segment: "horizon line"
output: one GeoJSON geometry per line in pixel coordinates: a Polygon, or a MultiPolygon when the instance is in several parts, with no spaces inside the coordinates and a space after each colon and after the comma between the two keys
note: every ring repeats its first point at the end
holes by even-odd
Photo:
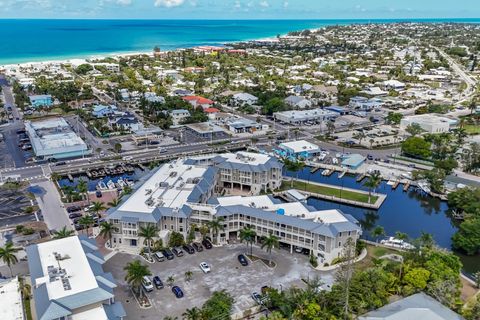
{"type": "Polygon", "coordinates": [[[0,18],[0,21],[5,20],[121,20],[132,21],[139,20],[162,21],[339,21],[337,20],[346,21],[364,21],[381,20],[385,21],[412,20],[469,20],[480,19],[480,17],[422,17],[410,18],[406,17],[390,18],[263,18],[241,19],[224,18],[212,19],[184,18],[106,18],[108,17],[98,18],[85,17],[81,18],[56,18],[52,17],[38,18],[23,18],[20,17],[16,18],[0,18]]]}

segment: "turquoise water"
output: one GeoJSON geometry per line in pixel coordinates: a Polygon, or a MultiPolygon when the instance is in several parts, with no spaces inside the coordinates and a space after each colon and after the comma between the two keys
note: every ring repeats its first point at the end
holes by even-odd
{"type": "Polygon", "coordinates": [[[334,25],[342,25],[358,23],[374,23],[408,21],[427,22],[443,22],[448,21],[462,23],[480,23],[480,19],[452,19],[392,20],[241,20],[237,21],[229,20],[22,20],[14,19],[10,20],[0,20],[0,28],[2,35],[0,42],[0,64],[6,64],[46,60],[88,57],[94,55],[99,55],[145,51],[151,51],[154,46],[159,46],[164,50],[190,47],[200,45],[216,45],[228,42],[255,39],[274,36],[292,31],[334,25]]]}

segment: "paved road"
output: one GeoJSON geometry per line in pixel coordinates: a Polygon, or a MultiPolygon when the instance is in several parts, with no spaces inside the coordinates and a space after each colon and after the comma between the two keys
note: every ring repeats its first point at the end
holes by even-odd
{"type": "Polygon", "coordinates": [[[36,199],[40,209],[41,209],[43,215],[44,221],[50,230],[59,230],[65,226],[71,230],[71,223],[69,219],[66,211],[62,203],[58,192],[53,182],[45,179],[45,180],[34,183],[33,186],[36,186],[42,189],[42,193],[40,195],[36,195],[36,199]]]}

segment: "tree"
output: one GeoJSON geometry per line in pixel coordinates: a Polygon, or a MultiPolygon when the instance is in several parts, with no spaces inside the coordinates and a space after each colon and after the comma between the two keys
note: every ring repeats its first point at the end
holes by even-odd
{"type": "Polygon", "coordinates": [[[120,153],[122,151],[122,147],[121,143],[115,143],[114,146],[114,150],[116,153],[120,153]]]}
{"type": "Polygon", "coordinates": [[[410,137],[403,141],[402,144],[402,152],[408,155],[415,157],[426,159],[430,157],[431,153],[431,143],[426,141],[421,137],[410,137]]]}
{"type": "Polygon", "coordinates": [[[189,270],[184,273],[186,283],[187,282],[188,282],[192,280],[193,278],[193,272],[189,270]]]}
{"type": "Polygon", "coordinates": [[[82,179],[80,179],[77,185],[77,188],[78,192],[84,196],[85,200],[87,200],[89,206],[90,204],[90,200],[88,196],[88,185],[86,180],[82,179]]]}
{"type": "Polygon", "coordinates": [[[405,130],[408,133],[413,137],[417,136],[418,135],[424,131],[419,124],[415,123],[412,123],[406,127],[405,130]]]}
{"type": "Polygon", "coordinates": [[[110,247],[113,248],[112,237],[113,232],[115,228],[112,223],[105,221],[104,221],[100,223],[100,230],[99,235],[103,237],[106,241],[107,238],[109,241],[110,247]]]}
{"type": "Polygon", "coordinates": [[[247,249],[249,243],[251,248],[250,253],[251,257],[253,254],[253,242],[255,241],[256,233],[252,228],[248,227],[244,227],[244,228],[240,230],[240,240],[241,242],[245,241],[247,244],[247,249]]]}
{"type": "Polygon", "coordinates": [[[178,232],[174,231],[173,231],[170,236],[169,241],[169,246],[171,247],[175,247],[180,246],[184,244],[184,238],[182,234],[178,232]]]}
{"type": "Polygon", "coordinates": [[[185,320],[200,320],[202,319],[202,315],[201,310],[196,307],[194,307],[190,309],[186,309],[186,310],[182,315],[185,320]]]}
{"type": "Polygon", "coordinates": [[[358,140],[358,144],[361,145],[362,140],[366,138],[366,134],[362,131],[361,131],[354,133],[353,138],[358,140]]]}
{"type": "Polygon", "coordinates": [[[371,234],[373,238],[374,237],[377,243],[378,243],[378,238],[384,236],[385,236],[385,231],[383,227],[381,226],[377,226],[372,230],[371,234]]]}
{"type": "Polygon", "coordinates": [[[224,218],[222,217],[214,217],[213,219],[207,222],[207,224],[212,233],[215,240],[215,243],[218,243],[218,237],[219,231],[224,230],[224,218]]]}
{"type": "Polygon", "coordinates": [[[202,309],[202,315],[203,319],[230,319],[230,313],[231,313],[234,301],[233,297],[227,292],[224,290],[220,291],[215,291],[209,299],[203,304],[202,309]]]}
{"type": "Polygon", "coordinates": [[[371,201],[371,197],[372,189],[374,193],[375,191],[375,190],[381,182],[382,180],[380,174],[376,171],[370,175],[367,180],[363,185],[369,189],[369,193],[368,202],[369,204],[371,201]]]}
{"type": "Polygon", "coordinates": [[[75,70],[76,73],[80,75],[84,75],[93,70],[93,66],[89,64],[80,64],[75,70]]]}
{"type": "MultiPolygon", "coordinates": [[[[304,162],[296,160],[292,161],[284,157],[283,162],[287,171],[290,171],[295,173],[296,174],[296,178],[298,181],[298,177],[299,171],[300,171],[304,168],[305,164],[304,162]]],[[[291,181],[291,186],[293,189],[293,178],[291,181]]]]}
{"type": "Polygon", "coordinates": [[[203,241],[205,238],[206,240],[206,236],[210,231],[210,229],[208,225],[206,224],[204,224],[199,227],[199,231],[202,236],[203,241]]]}
{"type": "Polygon", "coordinates": [[[420,238],[418,239],[420,246],[420,247],[424,247],[431,248],[434,246],[435,242],[432,235],[430,233],[426,233],[422,231],[421,234],[420,238]]]}
{"type": "Polygon", "coordinates": [[[105,210],[106,210],[106,208],[103,203],[98,201],[94,201],[92,204],[92,209],[91,207],[90,211],[95,213],[96,216],[100,218],[99,212],[105,210]]]}
{"type": "Polygon", "coordinates": [[[73,235],[74,235],[75,231],[67,228],[65,225],[63,228],[54,232],[54,239],[59,239],[69,237],[73,235]]]}
{"type": "Polygon", "coordinates": [[[394,112],[389,112],[386,118],[387,123],[396,125],[400,124],[401,121],[403,117],[403,114],[394,112]]]}
{"type": "Polygon", "coordinates": [[[468,255],[474,255],[480,252],[480,218],[475,218],[473,219],[468,219],[461,223],[457,232],[452,238],[454,248],[464,251],[468,255]]]}
{"type": "Polygon", "coordinates": [[[121,197],[117,197],[119,198],[111,199],[113,200],[109,202],[106,204],[110,207],[117,207],[121,202],[121,197]]]}
{"type": "Polygon", "coordinates": [[[403,291],[405,295],[410,295],[414,293],[425,289],[428,281],[430,277],[430,271],[420,267],[408,269],[403,277],[403,282],[405,285],[403,291]]]}
{"type": "Polygon", "coordinates": [[[354,260],[356,255],[356,251],[355,244],[352,238],[350,236],[344,244],[342,252],[340,266],[338,269],[335,277],[340,289],[342,298],[343,312],[344,317],[346,320],[349,318],[350,310],[350,291],[351,281],[354,274],[354,260]]]}
{"type": "Polygon", "coordinates": [[[272,263],[272,259],[271,257],[273,248],[277,248],[279,245],[279,238],[271,233],[270,232],[269,236],[265,237],[263,240],[261,247],[262,249],[266,248],[266,250],[269,255],[269,264],[271,267],[272,263]]]}
{"type": "Polygon", "coordinates": [[[447,158],[449,159],[439,160],[435,161],[434,163],[435,167],[439,169],[443,169],[447,175],[452,173],[453,170],[458,167],[458,163],[455,159],[451,158],[447,158]]]}
{"type": "Polygon", "coordinates": [[[129,186],[125,186],[122,191],[123,193],[123,194],[127,195],[132,193],[133,191],[133,189],[129,186]]]}
{"type": "Polygon", "coordinates": [[[171,286],[169,287],[173,286],[173,285],[175,281],[174,276],[172,275],[170,275],[167,279],[166,281],[168,286],[171,286]]]}
{"type": "Polygon", "coordinates": [[[151,276],[151,272],[148,266],[143,264],[139,260],[135,260],[128,263],[124,268],[126,272],[125,281],[131,286],[133,290],[137,289],[137,295],[143,295],[142,284],[143,278],[146,276],[151,276]]]}
{"type": "Polygon", "coordinates": [[[187,236],[187,243],[192,243],[195,239],[195,229],[197,228],[196,224],[192,223],[190,226],[190,229],[187,236]]]}
{"type": "Polygon", "coordinates": [[[85,215],[80,218],[78,222],[80,223],[78,224],[85,226],[87,230],[87,235],[88,235],[90,227],[96,223],[91,215],[85,215]]]}
{"type": "Polygon", "coordinates": [[[11,266],[17,263],[18,259],[15,254],[17,252],[21,249],[15,248],[12,242],[7,242],[5,246],[4,247],[0,247],[0,258],[8,267],[10,271],[11,275],[12,278],[13,276],[13,272],[11,266]]]}
{"type": "Polygon", "coordinates": [[[143,244],[147,246],[149,252],[149,256],[151,260],[151,248],[153,244],[154,238],[158,237],[158,230],[156,226],[152,223],[148,223],[145,227],[140,227],[139,231],[138,236],[144,238],[143,244]]]}
{"type": "Polygon", "coordinates": [[[408,240],[408,235],[405,233],[398,231],[395,234],[395,238],[401,240],[405,241],[408,240]]]}

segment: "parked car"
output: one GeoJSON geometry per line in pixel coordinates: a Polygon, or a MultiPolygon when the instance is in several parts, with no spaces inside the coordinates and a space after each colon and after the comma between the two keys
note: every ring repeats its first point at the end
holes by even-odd
{"type": "Polygon", "coordinates": [[[192,245],[194,249],[198,252],[199,252],[203,251],[203,247],[200,243],[196,242],[195,241],[192,245]]]}
{"type": "Polygon", "coordinates": [[[180,287],[176,286],[173,286],[172,288],[172,292],[174,293],[177,298],[182,298],[184,296],[183,292],[180,287]]]}
{"type": "Polygon", "coordinates": [[[91,205],[86,207],[84,209],[85,212],[91,211],[89,210],[93,209],[94,205],[91,205]]]}
{"type": "Polygon", "coordinates": [[[184,255],[183,251],[181,247],[174,247],[172,250],[173,253],[178,257],[182,257],[184,255]]]}
{"type": "Polygon", "coordinates": [[[241,255],[238,255],[238,260],[242,266],[248,266],[248,264],[249,264],[247,259],[243,254],[239,254],[241,255]]]}
{"type": "Polygon", "coordinates": [[[161,262],[165,260],[165,257],[162,252],[158,251],[159,252],[155,252],[154,256],[158,262],[161,262]]]}
{"type": "Polygon", "coordinates": [[[102,196],[102,191],[98,190],[97,189],[96,193],[95,193],[97,198],[101,198],[102,196]]]}
{"type": "Polygon", "coordinates": [[[66,165],[66,162],[64,161],[60,161],[55,164],[57,166],[66,165]]]}
{"type": "Polygon", "coordinates": [[[149,292],[153,291],[154,288],[152,283],[149,277],[148,276],[144,276],[142,280],[142,285],[145,290],[145,291],[149,292]]]}
{"type": "Polygon", "coordinates": [[[161,280],[159,276],[154,276],[153,279],[153,283],[157,289],[161,289],[164,288],[163,282],[161,280]]]}
{"type": "Polygon", "coordinates": [[[202,242],[202,245],[207,249],[212,249],[213,246],[212,246],[211,242],[206,239],[205,238],[202,242]]]}
{"type": "Polygon", "coordinates": [[[195,250],[193,246],[189,244],[187,244],[183,246],[183,248],[186,252],[190,254],[194,254],[195,252],[195,250]]]}
{"type": "Polygon", "coordinates": [[[256,292],[253,292],[251,295],[252,299],[258,304],[262,304],[262,298],[260,294],[256,292]]]}
{"type": "Polygon", "coordinates": [[[66,208],[67,212],[71,213],[72,212],[80,211],[81,209],[81,207],[79,206],[70,206],[66,208]]]}
{"type": "Polygon", "coordinates": [[[209,273],[211,270],[210,266],[205,262],[201,262],[199,266],[200,266],[201,270],[205,273],[209,273]]]}
{"type": "Polygon", "coordinates": [[[167,248],[162,251],[162,254],[168,259],[166,260],[170,260],[174,259],[174,255],[171,250],[167,248]]]}
{"type": "Polygon", "coordinates": [[[81,215],[83,214],[76,212],[78,213],[73,213],[69,214],[69,218],[72,219],[78,218],[83,216],[81,215]]]}
{"type": "Polygon", "coordinates": [[[372,155],[368,154],[370,155],[367,155],[367,159],[369,160],[373,160],[374,159],[372,155]]]}

